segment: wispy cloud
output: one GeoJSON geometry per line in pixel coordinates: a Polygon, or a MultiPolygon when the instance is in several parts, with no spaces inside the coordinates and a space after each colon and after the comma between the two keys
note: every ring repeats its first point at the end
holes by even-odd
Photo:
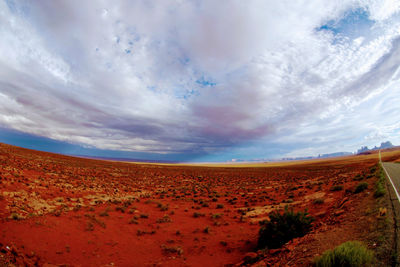
{"type": "Polygon", "coordinates": [[[241,155],[260,154],[270,146],[283,146],[284,150],[274,149],[275,154],[296,154],[306,152],[327,152],[344,148],[354,148],[349,143],[377,142],[379,138],[395,139],[398,134],[398,109],[388,96],[396,100],[400,97],[395,88],[399,81],[400,45],[400,4],[396,1],[306,1],[302,3],[290,1],[119,1],[111,3],[104,1],[41,1],[37,2],[8,0],[0,2],[0,120],[1,126],[45,137],[106,149],[164,153],[219,153],[240,147],[241,155]]]}

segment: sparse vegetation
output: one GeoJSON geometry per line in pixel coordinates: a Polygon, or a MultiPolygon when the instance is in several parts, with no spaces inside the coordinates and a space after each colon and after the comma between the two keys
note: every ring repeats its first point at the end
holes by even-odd
{"type": "Polygon", "coordinates": [[[15,220],[19,220],[20,218],[19,214],[17,213],[12,213],[11,216],[12,219],[15,220]]]}
{"type": "Polygon", "coordinates": [[[324,199],[322,198],[318,198],[314,200],[313,203],[319,205],[319,204],[323,204],[324,203],[324,199]]]}
{"type": "Polygon", "coordinates": [[[172,221],[170,217],[168,216],[170,215],[165,214],[163,217],[156,220],[157,223],[163,223],[170,222],[172,221]]]}
{"type": "Polygon", "coordinates": [[[220,244],[225,247],[227,246],[227,242],[225,241],[220,241],[220,244]]]}
{"type": "Polygon", "coordinates": [[[125,206],[118,206],[114,209],[117,211],[119,211],[123,213],[125,212],[126,208],[125,206]]]}
{"type": "Polygon", "coordinates": [[[221,213],[214,213],[216,214],[212,214],[211,217],[213,219],[218,219],[222,217],[224,215],[221,213]]]}
{"type": "Polygon", "coordinates": [[[331,191],[339,191],[343,190],[343,185],[335,185],[331,187],[330,190],[331,191]]]}
{"type": "Polygon", "coordinates": [[[183,249],[179,246],[167,246],[164,244],[162,244],[161,247],[163,252],[167,254],[173,253],[175,254],[182,255],[183,253],[183,249]]]}
{"type": "Polygon", "coordinates": [[[368,183],[366,182],[360,182],[356,187],[354,191],[354,193],[357,193],[355,194],[362,192],[368,188],[368,183]]]}
{"type": "Polygon", "coordinates": [[[101,212],[100,211],[99,216],[104,217],[109,216],[108,212],[106,211],[108,210],[105,210],[101,212]]]}
{"type": "Polygon", "coordinates": [[[374,260],[374,256],[373,252],[369,250],[361,243],[357,241],[348,241],[336,247],[335,249],[324,252],[322,256],[315,258],[315,267],[327,267],[344,266],[357,267],[372,266],[374,260]]]}
{"type": "Polygon", "coordinates": [[[104,228],[106,228],[106,224],[101,220],[97,218],[96,217],[95,215],[87,214],[85,214],[85,218],[86,216],[89,220],[89,222],[87,224],[86,230],[91,231],[95,230],[94,229],[94,223],[95,223],[101,227],[104,228]]]}
{"type": "Polygon", "coordinates": [[[383,171],[383,169],[381,165],[379,165],[378,180],[376,183],[374,195],[377,198],[384,196],[386,192],[385,187],[385,175],[383,171]]]}
{"type": "Polygon", "coordinates": [[[357,174],[353,179],[353,180],[358,181],[365,179],[364,178],[364,176],[360,174],[357,174]]]}
{"type": "Polygon", "coordinates": [[[310,216],[307,211],[301,212],[294,212],[292,207],[290,210],[286,205],[284,212],[274,211],[269,215],[271,221],[266,221],[262,222],[262,226],[259,232],[258,247],[261,248],[277,248],[281,246],[290,240],[294,238],[304,236],[311,228],[311,224],[314,220],[314,218],[310,216]]]}
{"type": "Polygon", "coordinates": [[[134,217],[130,219],[132,220],[129,221],[129,224],[139,224],[139,222],[137,218],[134,217]]]}
{"type": "Polygon", "coordinates": [[[90,222],[87,222],[85,229],[87,231],[93,231],[94,229],[94,224],[93,223],[89,221],[90,222]]]}
{"type": "Polygon", "coordinates": [[[141,236],[147,234],[148,234],[152,235],[156,233],[156,232],[155,230],[149,231],[142,230],[138,229],[137,232],[137,236],[141,236]]]}
{"type": "Polygon", "coordinates": [[[194,218],[203,217],[206,215],[203,213],[198,212],[194,212],[193,215],[194,218]]]}

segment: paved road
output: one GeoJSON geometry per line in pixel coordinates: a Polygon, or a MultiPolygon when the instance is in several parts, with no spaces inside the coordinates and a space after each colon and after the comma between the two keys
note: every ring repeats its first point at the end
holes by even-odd
{"type": "MultiPolygon", "coordinates": [[[[394,251],[397,251],[397,255],[399,255],[400,249],[400,237],[399,232],[400,218],[399,214],[400,206],[400,194],[399,196],[400,188],[400,163],[381,162],[381,154],[379,150],[379,159],[382,164],[385,173],[387,177],[396,196],[396,199],[391,192],[393,191],[390,188],[389,194],[392,204],[393,211],[394,227],[394,251]],[[397,197],[397,202],[396,200],[397,197]]],[[[400,266],[400,260],[398,256],[397,259],[393,262],[392,266],[400,266]]]]}
{"type": "MultiPolygon", "coordinates": [[[[395,163],[383,162],[384,169],[385,169],[393,184],[392,184],[396,190],[398,195],[400,191],[400,165],[399,163],[395,163]]],[[[400,199],[399,200],[400,202],[400,199]]]]}
{"type": "Polygon", "coordinates": [[[400,164],[398,163],[382,162],[381,157],[381,153],[379,150],[379,159],[382,164],[384,170],[386,175],[389,180],[390,183],[394,189],[397,199],[400,203],[400,193],[399,195],[400,189],[400,164]]]}

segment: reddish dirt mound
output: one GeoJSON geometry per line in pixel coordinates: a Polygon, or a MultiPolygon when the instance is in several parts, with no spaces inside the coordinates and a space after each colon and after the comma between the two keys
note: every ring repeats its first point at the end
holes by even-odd
{"type": "Polygon", "coordinates": [[[70,157],[18,148],[0,143],[0,261],[23,265],[38,265],[51,264],[71,266],[217,266],[242,263],[243,257],[266,264],[291,263],[296,256],[296,265],[308,264],[316,254],[341,242],[360,237],[360,229],[369,225],[354,223],[374,201],[371,193],[376,179],[370,168],[378,162],[378,154],[287,165],[255,168],[175,166],[110,162],[70,157]],[[254,253],[258,235],[259,221],[267,219],[272,210],[281,209],[287,205],[292,206],[297,210],[307,209],[316,218],[311,235],[291,241],[281,249],[254,253]],[[361,179],[369,184],[370,189],[357,195],[352,192],[361,179]],[[298,259],[300,251],[304,256],[298,259]]]}

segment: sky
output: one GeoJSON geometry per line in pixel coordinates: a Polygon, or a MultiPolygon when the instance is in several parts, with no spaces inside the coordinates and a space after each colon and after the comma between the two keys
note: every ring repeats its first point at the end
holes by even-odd
{"type": "Polygon", "coordinates": [[[248,160],[306,156],[345,151],[353,152],[363,145],[374,146],[388,140],[400,146],[400,1],[395,0],[257,1],[228,0],[224,1],[205,0],[81,1],[32,1],[0,0],[0,141],[20,146],[59,153],[181,161],[229,161],[233,159],[248,160]]]}

